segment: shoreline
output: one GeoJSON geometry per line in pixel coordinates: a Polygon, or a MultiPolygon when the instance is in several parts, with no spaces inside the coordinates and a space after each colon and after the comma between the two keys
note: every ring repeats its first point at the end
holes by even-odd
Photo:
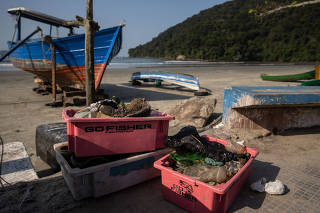
{"type": "MultiPolygon", "coordinates": [[[[137,69],[150,68],[148,69],[157,68],[174,68],[197,67],[209,67],[230,66],[234,65],[235,66],[314,66],[320,63],[320,62],[259,62],[251,61],[253,62],[243,61],[234,62],[230,61],[215,61],[217,62],[212,61],[178,60],[166,60],[162,59],[144,58],[127,58],[129,59],[138,60],[135,62],[117,62],[117,59],[115,62],[111,62],[106,69],[106,71],[113,69],[137,69]],[[156,60],[153,62],[143,62],[144,59],[151,60],[156,60]],[[157,60],[162,62],[155,62],[157,60]]],[[[18,68],[14,67],[10,61],[8,62],[0,62],[0,72],[9,71],[23,71],[18,68]]]]}

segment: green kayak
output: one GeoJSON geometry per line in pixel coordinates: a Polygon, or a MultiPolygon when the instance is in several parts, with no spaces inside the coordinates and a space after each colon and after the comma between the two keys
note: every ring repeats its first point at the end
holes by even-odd
{"type": "Polygon", "coordinates": [[[294,82],[302,80],[308,80],[315,79],[315,70],[307,72],[303,73],[290,75],[285,75],[275,76],[263,74],[261,75],[261,79],[267,81],[271,81],[288,82],[294,82]]]}
{"type": "Polygon", "coordinates": [[[320,86],[320,80],[312,80],[310,81],[306,81],[301,83],[301,86],[320,86]]]}

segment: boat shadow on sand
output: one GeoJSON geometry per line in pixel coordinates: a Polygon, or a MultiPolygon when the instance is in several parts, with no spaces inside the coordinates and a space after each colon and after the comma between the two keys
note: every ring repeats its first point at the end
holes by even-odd
{"type": "MultiPolygon", "coordinates": [[[[166,83],[162,83],[161,86],[156,86],[154,82],[150,82],[152,83],[143,83],[140,85],[133,85],[130,83],[124,83],[121,85],[129,86],[137,88],[154,88],[159,89],[164,91],[166,90],[171,91],[169,90],[173,91],[188,92],[191,96],[196,91],[185,87],[173,84],[166,83]]],[[[200,87],[200,89],[210,92],[213,92],[210,89],[206,88],[200,87]]]]}
{"type": "Polygon", "coordinates": [[[129,83],[120,84],[102,84],[101,83],[100,88],[104,89],[105,93],[109,95],[110,97],[114,96],[118,97],[122,100],[125,101],[129,101],[133,99],[134,98],[144,98],[148,101],[174,100],[185,99],[187,99],[194,96],[193,91],[184,89],[182,90],[173,89],[173,88],[169,89],[161,87],[162,88],[155,87],[151,85],[145,86],[133,86],[129,83]],[[176,94],[178,93],[183,93],[181,94],[176,94]]]}

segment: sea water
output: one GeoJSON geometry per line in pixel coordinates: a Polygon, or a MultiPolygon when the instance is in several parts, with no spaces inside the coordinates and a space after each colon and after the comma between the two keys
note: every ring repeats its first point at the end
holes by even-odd
{"type": "MultiPolygon", "coordinates": [[[[115,57],[110,63],[107,67],[109,69],[125,69],[129,68],[150,67],[160,67],[191,66],[211,66],[220,64],[241,63],[243,62],[206,62],[194,60],[187,61],[169,60],[150,58],[139,58],[119,57],[115,57]]],[[[4,63],[0,63],[0,71],[20,71],[22,70],[15,67],[9,62],[2,62],[4,63]]]]}
{"type": "Polygon", "coordinates": [[[198,60],[189,60],[185,61],[177,60],[168,60],[152,58],[139,58],[119,57],[115,57],[111,62],[108,67],[113,69],[120,68],[129,68],[150,67],[171,67],[180,66],[178,67],[185,66],[212,66],[214,65],[236,63],[234,64],[244,63],[242,62],[206,62],[198,60]]]}
{"type": "Polygon", "coordinates": [[[0,71],[20,71],[22,70],[15,67],[9,62],[4,62],[6,63],[0,63],[0,71]]]}

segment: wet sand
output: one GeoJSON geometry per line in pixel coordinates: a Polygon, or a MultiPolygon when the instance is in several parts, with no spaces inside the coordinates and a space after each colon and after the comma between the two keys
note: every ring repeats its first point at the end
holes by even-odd
{"type": "MultiPolygon", "coordinates": [[[[128,82],[132,73],[139,71],[164,71],[191,74],[199,78],[201,86],[211,90],[213,95],[218,101],[216,109],[216,113],[222,113],[223,98],[224,88],[234,86],[277,86],[298,85],[298,83],[289,83],[269,82],[260,80],[260,74],[293,74],[314,70],[314,65],[298,65],[282,64],[270,66],[253,64],[249,65],[239,64],[228,65],[143,68],[119,69],[112,69],[105,72],[101,85],[107,94],[117,96],[126,102],[136,97],[144,97],[156,109],[163,112],[167,112],[178,103],[193,96],[193,92],[175,86],[165,85],[160,88],[151,83],[134,87],[128,82]]],[[[286,195],[276,198],[251,192],[246,187],[232,206],[233,211],[246,212],[251,210],[262,211],[274,206],[274,202],[287,203],[287,209],[279,207],[278,212],[288,211],[297,208],[301,199],[294,200],[294,196],[299,196],[296,191],[300,186],[292,179],[293,177],[300,181],[319,181],[320,174],[319,157],[319,149],[320,133],[318,128],[289,133],[285,135],[274,135],[264,138],[250,141],[248,145],[260,149],[260,154],[255,163],[251,181],[263,176],[267,176],[272,179],[279,178],[290,188],[290,192],[286,195]],[[310,176],[305,176],[309,172],[310,176]]],[[[0,134],[5,143],[19,141],[24,143],[36,171],[40,172],[50,168],[36,155],[35,142],[35,132],[38,125],[64,121],[61,117],[62,107],[55,108],[44,106],[51,101],[51,96],[43,96],[31,91],[36,86],[33,82],[33,75],[25,72],[10,72],[0,71],[0,134]]],[[[52,211],[61,212],[73,209],[74,212],[86,212],[93,209],[97,212],[105,212],[107,208],[109,212],[184,212],[182,209],[164,200],[161,195],[160,178],[156,179],[98,199],[87,199],[81,202],[77,202],[73,200],[62,178],[60,173],[50,176],[41,178],[35,186],[35,193],[44,193],[49,194],[50,199],[36,195],[33,202],[25,204],[27,209],[40,210],[45,208],[40,205],[48,205],[52,207],[52,211]]],[[[312,199],[319,199],[320,193],[318,188],[306,201],[309,206],[309,212],[313,212],[317,206],[312,199]]]]}

